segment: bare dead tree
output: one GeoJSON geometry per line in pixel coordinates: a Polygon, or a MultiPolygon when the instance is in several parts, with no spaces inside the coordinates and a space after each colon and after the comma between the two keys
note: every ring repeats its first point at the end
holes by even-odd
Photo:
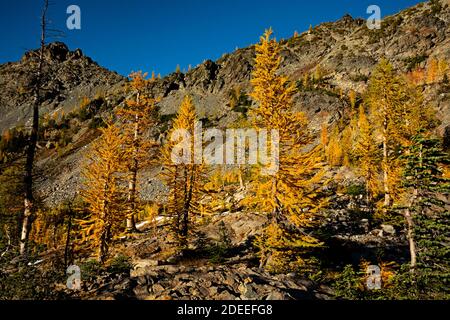
{"type": "Polygon", "coordinates": [[[22,256],[26,255],[29,235],[32,221],[35,210],[33,191],[33,170],[38,137],[39,123],[39,108],[41,101],[42,74],[44,62],[44,54],[46,39],[47,12],[49,4],[48,0],[44,0],[43,10],[41,16],[41,34],[39,55],[35,83],[33,88],[34,94],[32,127],[26,152],[26,158],[24,184],[25,185],[24,200],[24,212],[22,224],[22,228],[20,238],[20,253],[22,256]]]}
{"type": "Polygon", "coordinates": [[[69,267],[70,263],[74,262],[73,261],[73,250],[71,250],[71,234],[73,226],[73,221],[75,217],[76,211],[77,210],[74,206],[75,200],[78,196],[80,192],[76,192],[74,196],[73,196],[71,200],[69,200],[67,209],[65,213],[68,219],[67,226],[66,240],[64,252],[64,262],[65,268],[69,267]]]}
{"type": "Polygon", "coordinates": [[[4,227],[4,231],[6,236],[8,240],[8,242],[6,248],[2,254],[0,254],[0,259],[7,254],[10,249],[10,248],[12,245],[11,237],[10,235],[9,228],[6,224],[4,227]]]}

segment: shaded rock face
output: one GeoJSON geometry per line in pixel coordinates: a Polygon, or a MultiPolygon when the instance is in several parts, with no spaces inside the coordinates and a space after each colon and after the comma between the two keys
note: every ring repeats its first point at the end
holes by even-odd
{"type": "MultiPolygon", "coordinates": [[[[306,72],[313,73],[318,64],[325,70],[327,87],[317,90],[300,90],[294,100],[296,110],[305,112],[311,121],[309,125],[313,132],[319,133],[322,123],[333,124],[343,117],[348,101],[335,93],[339,88],[346,92],[351,89],[361,93],[365,90],[368,78],[381,57],[386,56],[399,71],[407,71],[410,59],[418,57],[435,57],[450,60],[449,35],[450,8],[446,7],[439,12],[431,12],[429,4],[424,3],[383,20],[382,30],[368,30],[363,19],[354,19],[348,15],[333,23],[324,23],[297,37],[281,41],[282,66],[280,72],[286,75],[294,82],[300,82],[306,72]]],[[[186,93],[192,96],[200,119],[208,126],[217,126],[223,130],[246,115],[245,108],[230,109],[230,95],[237,87],[246,98],[251,91],[250,79],[255,57],[254,45],[223,56],[216,61],[208,60],[185,73],[177,72],[156,80],[148,89],[152,95],[163,98],[159,104],[160,114],[168,119],[176,113],[186,93]]],[[[93,98],[97,95],[104,95],[109,112],[118,106],[127,96],[123,89],[127,79],[99,66],[79,50],[71,51],[62,42],[48,44],[45,51],[44,82],[44,96],[40,111],[42,115],[62,112],[66,114],[78,108],[83,97],[93,98]]],[[[0,131],[16,126],[28,126],[31,114],[32,88],[35,79],[32,70],[38,51],[32,51],[25,54],[20,62],[0,65],[0,131]]],[[[42,197],[52,203],[64,200],[65,190],[77,190],[79,186],[78,171],[83,153],[92,139],[85,139],[89,133],[76,135],[72,142],[74,147],[69,155],[40,158],[39,166],[45,169],[48,179],[36,188],[42,191],[42,197]]],[[[438,118],[443,120],[437,131],[441,136],[448,137],[448,131],[450,100],[447,93],[439,93],[438,88],[429,87],[425,91],[426,101],[433,103],[438,102],[438,118]]],[[[141,176],[144,199],[151,199],[162,193],[163,187],[156,180],[154,171],[150,170],[141,176]]],[[[163,139],[165,130],[172,124],[169,120],[160,124],[159,140],[163,139]]],[[[418,64],[425,68],[426,59],[418,64]]],[[[87,122],[80,125],[86,127],[87,122]]]]}
{"type": "MultiPolygon", "coordinates": [[[[67,45],[61,42],[54,42],[47,45],[44,50],[44,58],[48,61],[54,61],[61,62],[65,61],[68,56],[69,52],[67,45]]],[[[39,56],[39,50],[30,51],[25,53],[22,58],[22,62],[25,63],[30,60],[33,60],[39,56]]],[[[81,52],[78,48],[76,52],[81,52]]]]}
{"type": "Polygon", "coordinates": [[[55,60],[59,62],[61,62],[65,61],[69,52],[69,50],[67,46],[63,43],[59,42],[55,42],[48,45],[45,51],[45,58],[49,60],[55,60]]]}
{"type": "Polygon", "coordinates": [[[448,127],[445,127],[444,138],[444,146],[446,149],[450,149],[450,126],[446,126],[448,127]]]}
{"type": "MultiPolygon", "coordinates": [[[[214,82],[218,74],[220,66],[211,60],[207,60],[206,62],[191,72],[186,75],[186,85],[189,87],[198,87],[204,90],[208,90],[211,86],[214,90],[214,82]]],[[[222,88],[218,88],[219,90],[222,88]]]]}

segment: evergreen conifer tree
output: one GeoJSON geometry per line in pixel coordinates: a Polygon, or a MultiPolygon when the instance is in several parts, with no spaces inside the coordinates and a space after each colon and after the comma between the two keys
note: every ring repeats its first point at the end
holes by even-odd
{"type": "Polygon", "coordinates": [[[435,289],[445,289],[450,275],[449,257],[450,251],[448,244],[450,240],[450,213],[448,209],[448,197],[450,190],[450,180],[443,176],[443,164],[448,164],[448,155],[442,151],[441,143],[437,138],[428,137],[422,130],[412,138],[412,142],[404,156],[406,163],[403,179],[404,185],[410,192],[408,204],[404,211],[405,218],[407,223],[411,258],[410,266],[412,270],[417,269],[417,275],[428,282],[435,289]]]}

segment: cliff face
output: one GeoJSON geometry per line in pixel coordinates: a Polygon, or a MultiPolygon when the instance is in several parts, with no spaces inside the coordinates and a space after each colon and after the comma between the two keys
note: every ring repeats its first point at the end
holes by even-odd
{"type": "MultiPolygon", "coordinates": [[[[322,71],[324,80],[320,87],[312,89],[300,89],[295,98],[296,109],[305,111],[311,120],[311,128],[317,132],[323,122],[331,124],[345,116],[344,111],[349,102],[336,92],[352,90],[362,94],[367,85],[367,80],[376,64],[383,56],[390,60],[398,70],[405,72],[417,65],[424,67],[429,57],[450,60],[450,10],[448,6],[438,10],[425,3],[384,19],[381,30],[368,30],[364,20],[345,16],[336,22],[320,24],[311,31],[281,42],[283,49],[282,73],[301,83],[304,73],[314,73],[318,65],[322,71]]],[[[63,43],[51,43],[46,48],[44,101],[41,108],[42,115],[74,115],[67,123],[70,129],[65,132],[69,142],[55,150],[51,135],[40,142],[38,169],[42,176],[36,187],[45,201],[55,203],[72,196],[79,187],[79,169],[83,153],[89,143],[96,138],[95,123],[103,115],[107,114],[124,100],[125,94],[123,89],[126,79],[99,66],[79,50],[71,51],[63,43]],[[78,109],[83,98],[88,100],[87,105],[90,116],[80,116],[78,109]]],[[[225,127],[239,119],[252,104],[247,95],[251,89],[249,82],[253,66],[254,48],[250,46],[225,55],[217,61],[207,61],[185,73],[174,73],[156,81],[149,89],[154,95],[162,97],[160,104],[161,122],[153,134],[161,136],[170,124],[171,115],[175,114],[185,94],[192,95],[200,117],[209,125],[225,127]],[[238,95],[235,104],[229,104],[232,95],[238,95]]],[[[0,65],[0,130],[18,126],[28,126],[32,96],[30,89],[34,80],[32,72],[37,53],[32,51],[25,54],[19,62],[0,65]]],[[[437,130],[440,135],[449,134],[450,112],[450,95],[440,84],[424,86],[426,99],[436,107],[441,124],[437,130]]],[[[158,180],[154,178],[157,168],[149,168],[141,178],[141,189],[145,197],[152,198],[162,195],[163,189],[158,180]]]]}

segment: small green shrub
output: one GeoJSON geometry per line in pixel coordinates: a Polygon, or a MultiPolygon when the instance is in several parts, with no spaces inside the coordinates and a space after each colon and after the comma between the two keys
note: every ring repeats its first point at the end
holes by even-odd
{"type": "MultiPolygon", "coordinates": [[[[67,298],[64,293],[56,289],[56,284],[64,283],[67,278],[63,268],[59,265],[47,266],[43,268],[41,265],[29,265],[25,263],[21,263],[18,267],[18,270],[13,273],[3,273],[0,265],[0,300],[57,300],[67,298]]],[[[38,259],[37,257],[32,257],[31,261],[38,259]]]]}
{"type": "Polygon", "coordinates": [[[90,128],[88,129],[94,129],[106,127],[106,123],[104,121],[101,117],[94,117],[89,123],[88,127],[90,128]]]}
{"type": "Polygon", "coordinates": [[[176,114],[167,114],[165,115],[160,115],[159,117],[159,121],[162,123],[166,123],[170,121],[176,117],[176,114]]]}
{"type": "Polygon", "coordinates": [[[130,258],[126,256],[122,255],[119,255],[112,259],[107,268],[107,271],[113,274],[127,274],[133,266],[132,266],[130,258]]]}
{"type": "Polygon", "coordinates": [[[61,134],[60,139],[58,141],[58,146],[63,147],[67,146],[69,144],[72,142],[72,138],[68,132],[67,131],[63,131],[61,134]]]}
{"type": "Polygon", "coordinates": [[[370,78],[366,75],[359,73],[357,74],[353,74],[350,76],[350,80],[352,80],[354,82],[367,82],[369,79],[370,78]]]}
{"type": "Polygon", "coordinates": [[[411,57],[404,59],[404,63],[405,61],[407,71],[411,71],[416,68],[416,66],[425,61],[429,58],[428,57],[427,55],[416,55],[418,56],[411,57]]]}
{"type": "Polygon", "coordinates": [[[244,115],[246,115],[248,111],[248,107],[239,105],[239,106],[234,107],[233,110],[234,112],[238,112],[244,115]]]}
{"type": "Polygon", "coordinates": [[[91,114],[85,106],[78,111],[77,118],[81,121],[83,122],[91,118],[92,115],[91,114]]]}
{"type": "Polygon", "coordinates": [[[231,241],[229,233],[223,221],[219,222],[219,241],[215,244],[209,247],[208,250],[210,257],[210,262],[215,264],[220,263],[224,261],[231,247],[231,241]]]}
{"type": "Polygon", "coordinates": [[[95,278],[100,275],[104,270],[105,272],[104,268],[98,261],[94,260],[88,260],[80,265],[81,275],[82,280],[91,280],[95,278]]]}
{"type": "Polygon", "coordinates": [[[362,295],[361,284],[361,274],[355,271],[352,265],[347,265],[342,272],[335,281],[332,286],[335,291],[336,297],[344,299],[357,300],[361,299],[362,295]]]}
{"type": "Polygon", "coordinates": [[[441,1],[439,0],[430,0],[431,12],[433,14],[438,14],[442,11],[443,7],[441,1]]]}
{"type": "Polygon", "coordinates": [[[346,190],[346,194],[353,196],[356,196],[365,194],[365,189],[364,185],[358,184],[352,184],[348,186],[347,186],[346,190]]]}

